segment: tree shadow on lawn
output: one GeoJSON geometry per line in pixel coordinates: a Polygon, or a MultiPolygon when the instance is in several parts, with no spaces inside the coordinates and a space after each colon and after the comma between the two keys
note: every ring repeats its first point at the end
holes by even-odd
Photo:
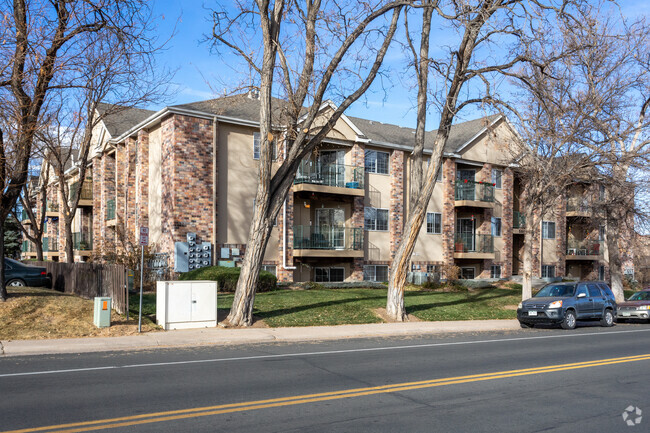
{"type": "MultiPolygon", "coordinates": [[[[437,302],[425,304],[407,305],[406,308],[408,314],[415,312],[427,310],[434,308],[465,304],[469,304],[481,301],[487,301],[510,296],[513,294],[507,293],[492,294],[490,297],[491,291],[480,290],[474,294],[468,296],[464,298],[446,302],[437,302]]],[[[405,300],[405,304],[408,298],[418,296],[427,295],[431,295],[430,291],[429,293],[418,294],[409,294],[405,300]]]]}
{"type": "Polygon", "coordinates": [[[293,314],[310,310],[345,304],[378,299],[386,299],[386,295],[382,295],[374,296],[373,295],[343,299],[321,302],[312,304],[300,305],[294,307],[284,308],[266,311],[261,311],[257,308],[254,309],[254,315],[260,319],[264,319],[293,314]]]}

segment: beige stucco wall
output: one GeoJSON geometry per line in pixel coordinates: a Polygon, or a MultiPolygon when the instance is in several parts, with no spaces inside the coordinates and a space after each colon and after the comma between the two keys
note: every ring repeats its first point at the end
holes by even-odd
{"type": "Polygon", "coordinates": [[[161,128],[158,126],[149,132],[149,173],[148,196],[148,202],[150,243],[155,244],[160,241],[162,234],[162,224],[161,215],[162,207],[161,186],[163,181],[161,170],[162,159],[161,138],[161,128]]]}
{"type": "MultiPolygon", "coordinates": [[[[355,141],[357,135],[351,127],[345,121],[340,118],[336,123],[333,129],[328,133],[326,137],[339,140],[355,141]]],[[[316,131],[326,123],[333,110],[328,107],[323,110],[314,120],[312,130],[316,131]]]]}
{"type": "Polygon", "coordinates": [[[496,165],[507,165],[511,160],[513,156],[507,145],[512,142],[512,132],[504,121],[501,121],[491,133],[485,133],[481,136],[473,143],[461,151],[461,155],[463,159],[490,163],[496,165]]]}
{"type": "MultiPolygon", "coordinates": [[[[256,192],[258,183],[259,161],[253,158],[253,133],[257,132],[252,128],[221,123],[219,127],[218,174],[218,203],[217,244],[243,244],[247,243],[256,192]]],[[[277,229],[273,229],[263,260],[281,260],[281,256],[278,252],[279,236],[277,229]]]]}

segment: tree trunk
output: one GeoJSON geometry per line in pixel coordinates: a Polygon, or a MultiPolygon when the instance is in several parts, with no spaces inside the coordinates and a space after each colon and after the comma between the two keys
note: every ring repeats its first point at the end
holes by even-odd
{"type": "Polygon", "coordinates": [[[65,245],[66,263],[74,263],[73,242],[73,238],[71,230],[71,220],[69,223],[64,216],[64,229],[65,233],[64,233],[66,241],[65,245]]]}
{"type": "Polygon", "coordinates": [[[4,302],[8,298],[8,294],[6,288],[4,255],[5,257],[4,236],[4,217],[0,223],[0,257],[2,257],[2,262],[0,265],[0,301],[4,302]]]}
{"type": "Polygon", "coordinates": [[[608,218],[607,225],[606,235],[608,259],[610,275],[610,285],[617,302],[623,302],[624,298],[622,264],[620,257],[620,251],[618,245],[618,241],[620,234],[620,228],[617,214],[613,218],[608,218]]]}
{"type": "Polygon", "coordinates": [[[533,256],[532,250],[533,252],[534,235],[538,222],[538,218],[536,218],[536,210],[532,207],[527,206],[525,211],[526,221],[524,239],[523,270],[522,293],[522,301],[532,297],[533,256]]]}

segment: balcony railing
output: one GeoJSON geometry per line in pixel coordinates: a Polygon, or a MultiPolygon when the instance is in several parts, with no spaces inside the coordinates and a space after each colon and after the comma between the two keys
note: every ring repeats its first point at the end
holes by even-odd
{"type": "Polygon", "coordinates": [[[462,253],[493,253],[494,251],[493,235],[486,235],[471,233],[455,233],[455,252],[462,253]]]}
{"type": "Polygon", "coordinates": [[[569,212],[586,213],[590,212],[592,208],[592,204],[589,200],[579,199],[578,200],[574,199],[569,199],[567,202],[566,211],[569,212]]]}
{"type": "Polygon", "coordinates": [[[336,187],[358,189],[364,189],[364,167],[335,164],[322,165],[313,161],[302,161],[295,177],[294,184],[311,184],[336,187]]]}
{"type": "Polygon", "coordinates": [[[21,221],[24,221],[29,220],[29,216],[26,210],[22,210],[21,215],[21,221]]]}
{"type": "Polygon", "coordinates": [[[567,244],[567,256],[597,256],[602,254],[601,242],[600,241],[568,241],[567,244]]]}
{"type": "Polygon", "coordinates": [[[76,232],[78,233],[72,233],[73,250],[82,251],[92,251],[92,238],[91,234],[87,233],[82,233],[76,232]]]}
{"type": "Polygon", "coordinates": [[[35,248],[31,241],[30,241],[26,240],[28,241],[23,241],[21,247],[21,252],[25,253],[30,252],[35,252],[35,248]]]}
{"type": "Polygon", "coordinates": [[[294,226],[294,249],[312,249],[335,250],[363,250],[363,229],[359,228],[355,228],[332,226],[321,226],[317,227],[307,226],[294,226]]]}
{"type": "MultiPolygon", "coordinates": [[[[85,180],[83,184],[81,191],[80,200],[93,200],[93,185],[92,181],[85,180]]],[[[74,198],[79,188],[79,182],[74,182],[70,187],[70,201],[74,198]]]]}
{"type": "Polygon", "coordinates": [[[57,213],[59,212],[59,208],[58,204],[50,202],[47,202],[46,205],[46,212],[53,212],[57,213]]]}
{"type": "Polygon", "coordinates": [[[467,180],[457,180],[455,184],[455,201],[473,201],[494,202],[494,187],[491,183],[483,182],[478,182],[467,180]]]}
{"type": "Polygon", "coordinates": [[[526,216],[521,213],[517,211],[513,211],[513,228],[516,229],[520,229],[525,228],[526,222],[526,216]]]}
{"type": "Polygon", "coordinates": [[[116,218],[115,203],[115,199],[111,199],[106,202],[106,213],[105,220],[110,221],[110,220],[114,220],[116,218]]]}

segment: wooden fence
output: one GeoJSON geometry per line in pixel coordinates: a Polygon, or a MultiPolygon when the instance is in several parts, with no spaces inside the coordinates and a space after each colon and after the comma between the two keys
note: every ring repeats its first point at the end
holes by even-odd
{"type": "Polygon", "coordinates": [[[123,314],[128,310],[128,301],[126,268],[121,265],[85,263],[63,263],[47,261],[39,262],[30,260],[29,264],[45,267],[52,280],[52,288],[58,291],[76,295],[88,299],[96,297],[112,297],[112,306],[118,313],[123,314]]]}

